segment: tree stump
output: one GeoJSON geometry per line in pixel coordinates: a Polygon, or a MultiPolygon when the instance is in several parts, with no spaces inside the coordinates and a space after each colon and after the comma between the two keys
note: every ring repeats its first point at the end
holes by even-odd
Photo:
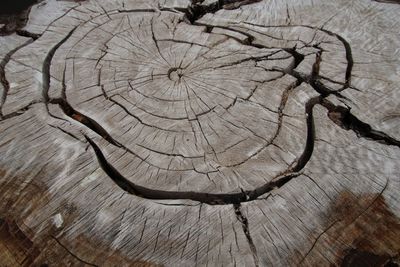
{"type": "Polygon", "coordinates": [[[0,266],[366,266],[398,266],[400,262],[400,122],[399,7],[395,1],[221,0],[217,1],[159,0],[62,1],[46,0],[21,11],[23,23],[6,17],[0,39],[0,226],[0,266]]]}

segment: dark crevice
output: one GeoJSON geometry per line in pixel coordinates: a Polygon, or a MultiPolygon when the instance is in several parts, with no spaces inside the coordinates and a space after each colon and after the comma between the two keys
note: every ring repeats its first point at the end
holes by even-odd
{"type": "Polygon", "coordinates": [[[343,45],[345,49],[347,64],[345,75],[345,83],[342,88],[341,91],[350,87],[351,83],[352,69],[353,69],[354,61],[353,59],[351,46],[345,38],[338,34],[325,29],[319,29],[319,30],[337,38],[343,45]]]}
{"type": "Polygon", "coordinates": [[[154,13],[158,11],[155,9],[132,9],[130,10],[118,10],[119,14],[120,13],[147,13],[147,12],[154,13]]]}
{"type": "Polygon", "coordinates": [[[50,86],[50,70],[51,62],[57,49],[67,41],[78,27],[79,26],[75,26],[65,37],[54,46],[52,47],[46,56],[42,66],[42,92],[44,100],[46,104],[49,102],[49,98],[48,93],[50,86]]]}
{"type": "Polygon", "coordinates": [[[312,67],[311,73],[306,79],[308,82],[314,89],[317,92],[323,97],[327,97],[331,94],[341,97],[340,93],[337,92],[328,88],[319,80],[320,76],[319,77],[320,69],[320,64],[322,60],[322,51],[318,51],[315,56],[315,61],[312,67]]]}
{"type": "Polygon", "coordinates": [[[206,26],[204,32],[207,33],[211,33],[214,27],[210,26],[206,26]]]}
{"type": "Polygon", "coordinates": [[[36,40],[41,37],[41,34],[38,34],[27,31],[27,30],[20,29],[16,31],[17,35],[24,37],[31,38],[34,40],[36,40]]]}
{"type": "MultiPolygon", "coordinates": [[[[309,100],[305,106],[307,133],[306,143],[302,154],[288,169],[265,184],[255,189],[231,193],[211,193],[187,191],[169,191],[153,189],[138,185],[130,181],[111,165],[95,142],[85,135],[85,137],[95,152],[99,164],[104,171],[114,182],[118,186],[127,193],[143,198],[155,200],[176,200],[183,199],[196,201],[211,205],[219,205],[234,204],[237,217],[242,223],[247,239],[251,241],[247,220],[240,212],[240,203],[255,200],[259,197],[273,190],[281,187],[300,175],[301,171],[311,158],[314,147],[315,134],[313,114],[313,109],[316,104],[328,105],[324,98],[332,94],[341,97],[339,93],[328,88],[319,81],[319,64],[321,60],[321,54],[317,54],[311,74],[307,75],[294,71],[305,57],[294,48],[281,48],[293,57],[293,62],[287,70],[279,70],[296,78],[296,82],[284,91],[279,111],[280,125],[282,122],[283,110],[287,101],[289,92],[304,82],[309,84],[321,95],[309,100]]],[[[127,151],[135,156],[134,152],[129,150],[113,139],[104,128],[94,120],[72,108],[65,97],[58,99],[49,99],[48,92],[50,85],[50,64],[57,49],[71,36],[78,26],[76,26],[58,43],[49,51],[43,64],[43,96],[46,104],[58,104],[66,115],[90,128],[110,143],[127,151]]],[[[214,13],[230,4],[238,6],[259,1],[220,1],[207,5],[202,5],[202,1],[193,1],[192,5],[184,11],[188,21],[192,24],[205,27],[206,32],[211,32],[213,28],[217,27],[242,34],[247,37],[244,41],[234,38],[245,45],[261,49],[269,47],[259,44],[254,44],[255,37],[246,32],[223,26],[217,26],[198,23],[197,20],[208,13],[214,13]]],[[[383,133],[372,130],[349,113],[339,112],[343,117],[340,121],[343,127],[354,130],[363,136],[380,140],[387,143],[395,143],[398,147],[398,141],[391,139],[383,133]]],[[[318,29],[336,37],[345,45],[348,64],[346,72],[346,80],[343,88],[349,87],[353,62],[352,59],[350,46],[345,39],[327,30],[318,29]]],[[[152,30],[152,37],[158,51],[162,57],[154,32],[152,30]]],[[[171,69],[170,75],[178,69],[171,69]]]]}
{"type": "Polygon", "coordinates": [[[293,69],[297,68],[299,65],[304,59],[305,58],[304,55],[296,51],[296,47],[292,47],[294,48],[289,48],[283,49],[283,50],[292,55],[292,56],[294,60],[292,68],[293,69]]]}
{"type": "MultiPolygon", "coordinates": [[[[329,95],[334,95],[339,98],[344,98],[340,93],[340,92],[332,90],[325,86],[320,80],[319,72],[322,55],[320,50],[316,55],[316,59],[313,65],[311,75],[305,75],[292,70],[287,73],[291,75],[300,81],[305,82],[311,85],[315,91],[319,93],[320,97],[312,99],[306,104],[306,113],[308,116],[312,116],[312,109],[309,105],[321,104],[323,106],[328,109],[328,117],[336,124],[346,130],[351,130],[355,132],[357,136],[376,141],[383,144],[400,147],[400,141],[390,136],[383,132],[375,130],[368,124],[363,122],[351,113],[349,107],[337,106],[326,99],[329,95]]],[[[321,30],[338,38],[343,44],[346,50],[346,57],[348,62],[346,72],[346,80],[341,90],[345,89],[350,87],[352,67],[353,67],[353,60],[350,46],[344,38],[336,34],[326,30],[321,30]]],[[[306,158],[311,156],[312,152],[307,156],[307,153],[301,155],[306,157],[304,160],[299,160],[300,163],[305,160],[308,161],[306,158]]],[[[307,123],[314,121],[308,117],[307,119],[307,123]]],[[[294,171],[298,171],[298,168],[294,168],[294,171]]]]}
{"type": "MultiPolygon", "coordinates": [[[[348,99],[342,95],[341,95],[340,91],[346,89],[346,83],[339,91],[329,88],[321,82],[321,77],[319,76],[319,72],[322,53],[318,52],[316,55],[316,59],[314,63],[310,74],[305,74],[297,71],[293,68],[285,69],[272,69],[275,71],[280,71],[283,73],[290,75],[295,78],[300,82],[309,84],[314,90],[324,98],[330,95],[334,95],[339,98],[344,99],[348,99]]],[[[296,58],[295,61],[296,63],[296,58]]]]}
{"type": "Polygon", "coordinates": [[[400,141],[390,136],[383,132],[375,130],[368,124],[360,120],[355,116],[351,112],[350,108],[345,107],[341,106],[337,106],[325,99],[321,100],[321,105],[328,109],[328,117],[336,124],[342,128],[346,130],[351,130],[355,132],[357,136],[365,138],[369,140],[373,140],[386,145],[390,145],[400,147],[400,141]]]}
{"type": "Polygon", "coordinates": [[[192,24],[205,15],[205,14],[210,13],[214,13],[221,9],[223,7],[219,5],[219,2],[215,2],[208,5],[203,5],[195,1],[185,10],[185,16],[188,21],[192,24]]]}
{"type": "Polygon", "coordinates": [[[250,4],[262,1],[263,0],[219,0],[207,5],[202,4],[203,1],[192,1],[192,3],[187,9],[183,9],[185,14],[185,18],[192,24],[193,24],[202,17],[207,14],[213,14],[222,9],[226,9],[230,10],[239,8],[241,6],[250,4]]]}
{"type": "Polygon", "coordinates": [[[239,204],[234,204],[233,206],[236,217],[241,224],[242,226],[243,231],[245,235],[251,250],[254,261],[255,266],[259,266],[259,260],[258,258],[256,246],[255,246],[250,233],[249,225],[248,220],[243,214],[241,210],[241,205],[239,204]]]}
{"type": "MultiPolygon", "coordinates": [[[[108,163],[100,148],[90,139],[86,137],[94,150],[99,163],[102,168],[108,175],[120,188],[129,193],[137,196],[149,199],[185,199],[197,201],[207,204],[214,205],[237,204],[244,202],[255,200],[260,196],[284,185],[300,174],[298,172],[302,170],[310,159],[313,151],[315,134],[312,111],[315,104],[319,103],[320,97],[309,101],[306,106],[307,120],[307,138],[304,150],[302,154],[293,166],[264,185],[253,190],[242,191],[239,193],[209,193],[186,191],[187,192],[156,190],[140,186],[131,182],[120,174],[112,165],[108,163]]],[[[279,117],[280,125],[282,122],[283,110],[287,101],[290,91],[299,86],[306,78],[301,79],[297,79],[295,83],[291,85],[284,91],[279,109],[279,117]]],[[[290,73],[303,61],[304,56],[296,51],[296,47],[289,49],[283,49],[292,56],[294,60],[292,65],[286,71],[290,73]]],[[[240,33],[247,37],[245,41],[241,42],[245,45],[252,46],[258,48],[268,48],[262,45],[257,45],[253,44],[254,36],[242,31],[218,26],[218,27],[240,33]]],[[[195,25],[204,26],[209,29],[216,26],[197,24],[195,25]]],[[[176,70],[172,68],[171,72],[176,70]]],[[[278,130],[275,136],[279,134],[278,130]]],[[[264,58],[259,59],[264,61],[264,58]]]]}
{"type": "MultiPolygon", "coordinates": [[[[348,41],[342,36],[341,35],[325,29],[307,25],[280,25],[266,26],[264,25],[245,22],[245,24],[246,24],[257,27],[266,28],[270,28],[274,27],[279,28],[299,27],[303,27],[323,32],[329,35],[334,37],[340,41],[345,49],[346,58],[347,64],[345,75],[345,81],[342,88],[338,91],[343,91],[351,86],[351,81],[352,71],[354,63],[351,46],[350,45],[348,41]]],[[[320,51],[324,51],[317,45],[313,45],[313,47],[319,49],[320,51]]]]}
{"type": "Polygon", "coordinates": [[[160,205],[174,207],[183,207],[181,206],[188,207],[193,207],[201,205],[201,203],[193,204],[177,203],[168,203],[154,202],[160,205]]]}
{"type": "Polygon", "coordinates": [[[299,81],[309,84],[314,90],[322,96],[325,97],[329,96],[331,94],[338,94],[338,93],[328,88],[323,84],[317,80],[317,77],[312,77],[314,76],[304,74],[291,69],[292,70],[282,70],[282,72],[287,74],[290,75],[295,78],[299,81]]]}
{"type": "Polygon", "coordinates": [[[121,174],[109,163],[98,146],[89,138],[85,136],[87,140],[93,148],[99,163],[101,167],[112,180],[123,190],[131,194],[148,199],[172,199],[176,200],[181,199],[186,199],[196,201],[207,204],[215,205],[237,204],[244,202],[255,200],[260,196],[284,185],[301,174],[297,173],[305,166],[311,157],[314,145],[314,128],[312,110],[317,101],[314,99],[307,105],[306,112],[308,112],[307,119],[308,134],[304,151],[295,165],[276,177],[272,180],[264,185],[253,190],[242,191],[237,193],[208,193],[188,191],[171,191],[157,190],[144,187],[131,182],[121,174]]]}
{"type": "Polygon", "coordinates": [[[304,151],[294,167],[293,167],[292,171],[294,172],[298,172],[302,170],[306,165],[311,158],[313,151],[314,147],[315,133],[315,129],[313,115],[313,109],[316,104],[320,102],[321,98],[322,97],[317,97],[310,99],[306,104],[305,109],[306,115],[307,131],[306,146],[304,151]]]}
{"type": "Polygon", "coordinates": [[[39,0],[2,0],[0,3],[0,24],[4,24],[4,26],[0,28],[0,36],[4,36],[9,35],[17,31],[17,32],[27,25],[28,20],[31,7],[41,1],[39,0]]]}
{"type": "Polygon", "coordinates": [[[65,98],[65,72],[64,72],[62,84],[63,86],[63,98],[50,99],[48,93],[50,86],[50,72],[51,62],[58,48],[62,46],[72,35],[79,26],[75,26],[65,37],[54,46],[50,50],[46,56],[42,68],[42,92],[44,101],[47,107],[48,103],[59,105],[63,112],[69,117],[81,123],[95,132],[101,136],[110,143],[121,148],[121,144],[114,140],[106,130],[98,123],[96,121],[74,109],[67,101],[65,98]]]}
{"type": "Polygon", "coordinates": [[[38,2],[37,0],[2,0],[0,6],[0,15],[10,15],[18,13],[30,8],[30,7],[38,2]]]}
{"type": "MultiPolygon", "coordinates": [[[[284,117],[283,111],[286,105],[290,92],[299,86],[305,81],[311,80],[304,75],[299,74],[295,82],[287,88],[285,90],[282,95],[281,102],[278,111],[278,126],[277,130],[272,138],[259,150],[249,157],[250,159],[265,149],[268,145],[272,144],[276,137],[279,135],[282,123],[283,115],[284,117]]],[[[195,25],[204,27],[209,28],[219,28],[238,33],[246,36],[246,40],[241,40],[232,36],[228,36],[231,38],[246,46],[251,46],[255,48],[262,49],[266,49],[270,48],[260,44],[256,44],[252,43],[257,39],[252,35],[244,31],[234,29],[224,26],[209,25],[201,23],[196,22],[195,25]]],[[[293,57],[293,62],[287,69],[283,70],[266,70],[269,71],[278,71],[282,72],[282,76],[286,74],[294,75],[294,70],[304,59],[306,57],[297,51],[296,46],[292,48],[285,48],[281,50],[285,51],[293,57]]],[[[244,60],[224,65],[225,66],[229,66],[235,64],[239,64],[243,62],[251,60],[256,62],[264,60],[267,60],[270,55],[264,56],[247,58],[244,60]]],[[[227,167],[233,167],[238,166],[242,164],[248,160],[246,160],[241,162],[226,166],[227,167]]],[[[232,103],[236,103],[237,98],[236,97],[232,103]]],[[[233,104],[232,104],[226,108],[228,109],[231,108],[233,104]]],[[[279,51],[272,54],[278,53],[279,51]]]]}
{"type": "Polygon", "coordinates": [[[51,104],[55,104],[59,105],[62,110],[67,116],[84,125],[95,132],[106,140],[110,143],[118,147],[121,147],[121,144],[112,138],[110,135],[101,125],[91,118],[75,110],[66,100],[59,98],[57,99],[52,99],[48,102],[51,104]]]}
{"type": "Polygon", "coordinates": [[[205,32],[210,33],[211,33],[214,28],[217,28],[229,31],[236,33],[238,33],[246,37],[246,39],[242,40],[232,35],[229,35],[225,34],[225,35],[241,44],[246,45],[252,46],[256,48],[261,48],[259,49],[265,48],[269,49],[270,48],[260,44],[256,44],[254,43],[255,37],[249,33],[237,29],[233,29],[227,26],[217,25],[210,25],[205,23],[195,22],[193,25],[205,27],[205,32]]]}
{"type": "Polygon", "coordinates": [[[123,190],[130,194],[147,199],[160,200],[173,200],[184,199],[196,201],[212,205],[217,205],[239,203],[246,200],[246,192],[221,194],[186,191],[185,192],[173,191],[167,191],[147,188],[131,182],[123,176],[110,164],[109,164],[99,147],[89,138],[85,136],[87,140],[93,148],[101,168],[102,168],[109,177],[123,190]]]}
{"type": "Polygon", "coordinates": [[[39,103],[41,102],[39,101],[32,101],[32,102],[25,106],[21,108],[16,111],[3,115],[0,116],[0,121],[3,120],[5,120],[19,116],[23,114],[32,107],[32,105],[39,103]]]}

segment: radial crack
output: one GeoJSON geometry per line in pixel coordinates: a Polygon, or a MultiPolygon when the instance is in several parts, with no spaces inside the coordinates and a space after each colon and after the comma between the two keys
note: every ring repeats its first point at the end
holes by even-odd
{"type": "Polygon", "coordinates": [[[253,256],[255,266],[259,267],[259,260],[258,258],[256,246],[254,245],[250,232],[248,220],[243,214],[241,210],[241,205],[239,204],[234,204],[233,206],[236,217],[241,224],[244,233],[248,242],[250,249],[252,253],[252,258],[253,256]]]}
{"type": "Polygon", "coordinates": [[[346,130],[351,130],[355,132],[359,136],[366,138],[366,139],[376,141],[383,144],[395,146],[400,147],[400,141],[394,138],[383,132],[374,129],[368,124],[362,121],[355,116],[351,113],[350,108],[335,105],[327,99],[323,99],[320,104],[325,107],[328,111],[328,117],[336,124],[342,128],[346,130]]]}

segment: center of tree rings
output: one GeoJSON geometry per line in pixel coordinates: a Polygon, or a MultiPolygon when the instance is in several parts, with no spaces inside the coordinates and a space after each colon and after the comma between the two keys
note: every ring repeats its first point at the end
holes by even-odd
{"type": "MultiPolygon", "coordinates": [[[[218,27],[206,32],[203,27],[181,23],[181,15],[163,12],[155,18],[152,13],[123,13],[103,14],[80,24],[58,44],[66,53],[56,52],[50,68],[60,69],[65,68],[65,81],[58,86],[62,92],[64,82],[66,99],[71,107],[88,117],[86,124],[109,142],[108,150],[104,150],[104,157],[109,164],[135,185],[162,192],[192,192],[222,194],[214,197],[188,194],[178,195],[173,194],[173,198],[189,198],[210,202],[227,203],[237,201],[231,193],[243,195],[242,190],[246,192],[257,189],[252,197],[270,188],[265,185],[299,161],[298,167],[306,162],[303,152],[309,152],[307,136],[312,133],[312,125],[304,117],[304,103],[293,101],[305,90],[313,90],[310,85],[287,73],[294,69],[306,73],[313,72],[309,62],[315,62],[317,57],[345,62],[349,55],[339,36],[329,32],[308,26],[266,27],[242,23],[240,30],[233,27],[218,27]],[[284,43],[273,35],[277,32],[289,41],[284,43]],[[300,32],[298,41],[292,41],[293,31],[300,32]],[[256,44],[243,41],[250,36],[256,44]],[[87,33],[82,37],[78,34],[83,28],[87,33]],[[322,56],[320,51],[333,51],[322,56]],[[314,36],[311,41],[307,36],[314,36]]],[[[348,68],[345,63],[338,66],[338,76],[343,78],[330,84],[330,90],[340,90],[346,83],[348,68]]],[[[325,64],[314,68],[323,74],[325,64]]]]}
{"type": "Polygon", "coordinates": [[[181,68],[171,68],[170,70],[169,68],[168,74],[168,78],[172,81],[180,81],[181,79],[184,75],[184,70],[181,68]]]}

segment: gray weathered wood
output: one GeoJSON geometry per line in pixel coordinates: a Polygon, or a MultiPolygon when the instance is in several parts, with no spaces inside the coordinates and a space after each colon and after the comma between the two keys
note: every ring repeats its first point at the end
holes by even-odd
{"type": "Polygon", "coordinates": [[[304,1],[284,0],[211,1],[161,0],[59,1],[47,0],[31,7],[27,24],[13,33],[0,37],[0,201],[0,265],[99,266],[320,266],[381,266],[387,263],[400,264],[400,163],[400,92],[399,87],[400,5],[367,0],[304,1]]]}

